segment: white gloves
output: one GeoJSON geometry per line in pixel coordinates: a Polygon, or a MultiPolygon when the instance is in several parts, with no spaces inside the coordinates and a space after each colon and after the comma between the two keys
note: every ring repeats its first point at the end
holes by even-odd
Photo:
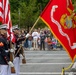
{"type": "Polygon", "coordinates": [[[30,35],[28,32],[25,37],[28,38],[30,35]]]}
{"type": "Polygon", "coordinates": [[[10,52],[14,52],[14,49],[10,49],[10,52]]]}
{"type": "Polygon", "coordinates": [[[10,61],[9,60],[8,64],[10,67],[14,67],[14,64],[10,61]]]}
{"type": "Polygon", "coordinates": [[[22,54],[19,55],[22,60],[24,58],[22,54]]]}

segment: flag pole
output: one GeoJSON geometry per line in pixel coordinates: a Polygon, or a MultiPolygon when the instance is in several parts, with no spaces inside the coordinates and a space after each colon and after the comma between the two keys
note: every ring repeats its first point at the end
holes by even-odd
{"type": "MultiPolygon", "coordinates": [[[[11,35],[12,33],[10,29],[10,61],[13,62],[14,57],[13,59],[14,55],[12,51],[11,53],[12,46],[12,42],[11,38],[12,36],[11,35]]],[[[9,11],[10,23],[9,22],[10,25],[8,26],[12,26],[11,15],[9,11]]],[[[15,67],[11,67],[11,73],[15,73],[15,67]]],[[[9,9],[10,11],[10,8],[9,9]]]]}
{"type": "Polygon", "coordinates": [[[73,62],[66,68],[64,68],[63,66],[61,75],[66,75],[64,74],[65,70],[67,70],[71,68],[73,66],[74,62],[73,62]]]}
{"type": "MultiPolygon", "coordinates": [[[[12,51],[11,53],[12,46],[11,35],[10,33],[10,41],[9,39],[10,43],[10,61],[13,62],[13,56],[14,58],[13,53],[12,51]]],[[[15,73],[15,67],[11,67],[11,73],[15,73]]]]}
{"type": "Polygon", "coordinates": [[[40,18],[39,16],[37,19],[30,30],[29,33],[31,33],[31,32],[34,28],[38,22],[40,18]]]}
{"type": "MultiPolygon", "coordinates": [[[[29,33],[31,33],[31,32],[38,22],[40,18],[39,16],[37,19],[30,30],[29,33]]],[[[14,56],[16,56],[19,52],[22,47],[21,45],[17,52],[14,56]]],[[[23,40],[26,41],[26,40],[27,39],[23,40]]]]}
{"type": "MultiPolygon", "coordinates": [[[[12,41],[11,41],[11,26],[12,24],[11,24],[11,16],[10,16],[10,4],[9,4],[9,0],[1,0],[0,2],[2,1],[2,4],[0,6],[2,8],[2,11],[0,11],[2,13],[2,16],[0,15],[0,17],[2,17],[2,22],[3,24],[7,24],[7,32],[8,34],[7,34],[7,37],[9,41],[9,45],[10,45],[10,51],[9,51],[10,54],[9,53],[10,57],[9,57],[11,62],[13,62],[13,53],[12,53],[11,48],[12,48],[12,41]],[[8,36],[8,35],[10,35],[8,36]],[[3,17],[2,16],[3,16],[3,17]],[[9,38],[10,37],[10,38],[9,38]]],[[[11,67],[11,73],[15,73],[15,68],[14,67],[11,67]]]]}
{"type": "MultiPolygon", "coordinates": [[[[37,24],[40,18],[39,16],[37,19],[30,30],[29,33],[29,35],[37,24]]],[[[26,63],[25,56],[23,54],[22,52],[22,54],[24,58],[22,61],[23,64],[26,63]]],[[[23,51],[24,53],[24,51],[23,47],[21,45],[20,49],[21,47],[23,51]]],[[[23,40],[26,41],[26,40],[27,39],[23,40]]]]}

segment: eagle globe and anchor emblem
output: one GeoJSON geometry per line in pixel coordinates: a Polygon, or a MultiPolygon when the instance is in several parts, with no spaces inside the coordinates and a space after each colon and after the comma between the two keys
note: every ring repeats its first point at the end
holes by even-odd
{"type": "Polygon", "coordinates": [[[72,20],[73,20],[73,17],[75,22],[76,20],[76,16],[73,16],[76,14],[74,13],[73,12],[70,8],[67,8],[68,12],[69,10],[70,16],[66,15],[68,14],[63,14],[60,19],[60,23],[56,20],[55,20],[53,16],[55,14],[53,13],[57,11],[56,10],[58,7],[58,5],[53,5],[51,11],[50,17],[52,22],[56,25],[57,25],[59,31],[61,35],[66,37],[68,41],[69,45],[72,50],[75,49],[76,49],[76,42],[73,43],[73,45],[71,45],[71,42],[69,37],[67,33],[66,35],[65,31],[64,33],[61,26],[63,26],[64,29],[76,28],[76,26],[72,20]]]}
{"type": "Polygon", "coordinates": [[[73,15],[75,15],[74,11],[73,11],[69,8],[67,8],[67,9],[70,14],[70,16],[66,15],[68,14],[63,14],[60,19],[60,23],[64,28],[65,29],[76,28],[76,26],[73,21],[73,19],[76,23],[76,16],[73,15]]]}

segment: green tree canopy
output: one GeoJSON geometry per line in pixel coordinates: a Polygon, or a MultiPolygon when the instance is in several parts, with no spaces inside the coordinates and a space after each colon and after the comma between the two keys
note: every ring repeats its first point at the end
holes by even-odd
{"type": "MultiPolygon", "coordinates": [[[[12,21],[13,25],[14,25],[18,24],[20,28],[21,27],[26,27],[24,28],[28,27],[32,27],[32,26],[36,20],[39,16],[40,14],[43,10],[49,1],[50,0],[10,0],[11,11],[12,21]]],[[[45,26],[45,25],[40,19],[38,23],[36,26],[37,27],[41,27],[45,26]]],[[[76,8],[76,0],[72,0],[72,1],[74,5],[75,10],[76,8]]]]}

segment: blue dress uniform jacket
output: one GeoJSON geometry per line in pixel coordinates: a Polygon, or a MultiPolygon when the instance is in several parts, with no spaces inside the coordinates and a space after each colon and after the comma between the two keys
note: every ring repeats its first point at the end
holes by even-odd
{"type": "Polygon", "coordinates": [[[21,45],[23,40],[24,42],[25,38],[26,37],[20,37],[17,35],[15,35],[16,42],[15,40],[16,45],[16,49],[15,54],[17,53],[16,58],[17,57],[19,57],[20,51],[18,53],[17,52],[20,47],[20,43],[21,45]]]}
{"type": "Polygon", "coordinates": [[[9,60],[8,53],[8,46],[6,38],[5,40],[1,35],[0,37],[0,64],[3,65],[7,65],[9,60]]]}

